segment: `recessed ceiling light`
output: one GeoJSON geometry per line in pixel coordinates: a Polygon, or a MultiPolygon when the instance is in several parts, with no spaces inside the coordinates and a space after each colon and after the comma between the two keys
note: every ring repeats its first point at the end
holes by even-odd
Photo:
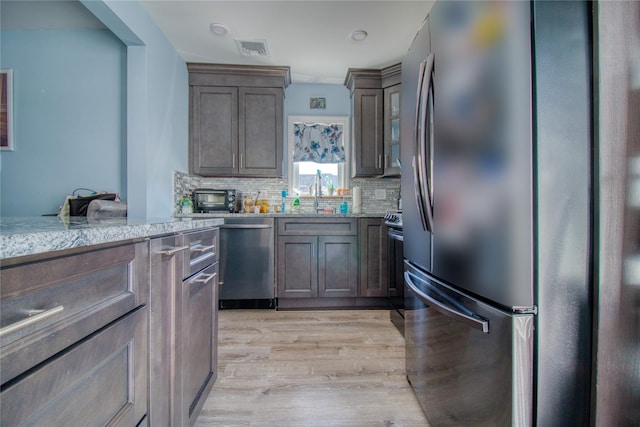
{"type": "Polygon", "coordinates": [[[213,23],[210,25],[210,29],[213,34],[220,36],[222,36],[228,33],[228,28],[224,25],[220,23],[213,23]]]}
{"type": "Polygon", "coordinates": [[[366,39],[368,34],[367,33],[366,31],[362,30],[355,30],[350,34],[350,38],[355,41],[362,41],[366,39]]]}

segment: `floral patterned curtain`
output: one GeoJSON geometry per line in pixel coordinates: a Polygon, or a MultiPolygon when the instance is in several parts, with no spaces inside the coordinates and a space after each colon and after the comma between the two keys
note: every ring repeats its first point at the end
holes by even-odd
{"type": "Polygon", "coordinates": [[[303,123],[294,123],[294,145],[293,162],[308,161],[312,161],[318,163],[345,163],[345,154],[344,147],[342,143],[343,128],[343,124],[303,123]]]}

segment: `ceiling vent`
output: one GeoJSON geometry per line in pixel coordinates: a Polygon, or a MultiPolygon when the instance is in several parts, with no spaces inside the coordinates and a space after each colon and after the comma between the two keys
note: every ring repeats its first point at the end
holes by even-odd
{"type": "Polygon", "coordinates": [[[241,55],[246,56],[259,56],[266,57],[270,56],[270,54],[265,40],[236,40],[235,41],[239,51],[241,55]]]}

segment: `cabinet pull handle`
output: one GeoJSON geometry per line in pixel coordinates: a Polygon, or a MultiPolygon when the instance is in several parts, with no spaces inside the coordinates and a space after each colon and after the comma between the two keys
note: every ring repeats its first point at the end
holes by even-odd
{"type": "Polygon", "coordinates": [[[232,155],[232,168],[236,168],[236,156],[234,152],[232,155]]]}
{"type": "Polygon", "coordinates": [[[189,246],[179,246],[181,247],[177,247],[169,249],[158,251],[159,254],[166,256],[172,256],[182,251],[190,249],[189,248],[189,246]]]}
{"type": "Polygon", "coordinates": [[[382,168],[382,156],[380,153],[378,156],[378,167],[379,169],[382,168]]]}
{"type": "Polygon", "coordinates": [[[240,166],[239,164],[240,169],[244,168],[244,161],[243,163],[244,158],[242,157],[244,157],[242,153],[240,153],[240,166]]]}
{"type": "Polygon", "coordinates": [[[216,246],[215,242],[214,244],[208,246],[198,245],[191,248],[194,252],[205,252],[211,250],[215,250],[216,246]]]}
{"type": "Polygon", "coordinates": [[[209,282],[218,275],[215,273],[211,274],[203,274],[202,277],[203,278],[195,279],[194,282],[207,284],[209,282]]]}
{"type": "Polygon", "coordinates": [[[16,322],[0,329],[0,337],[11,333],[41,321],[63,311],[64,307],[61,305],[47,310],[41,309],[37,309],[27,310],[26,313],[28,317],[22,320],[16,322]]]}

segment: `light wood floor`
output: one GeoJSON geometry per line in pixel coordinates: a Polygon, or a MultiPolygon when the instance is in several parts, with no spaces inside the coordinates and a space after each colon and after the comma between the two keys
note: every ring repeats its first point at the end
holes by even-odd
{"type": "Polygon", "coordinates": [[[389,312],[384,310],[322,311],[222,310],[219,314],[219,372],[217,381],[196,423],[197,427],[228,426],[429,426],[405,377],[404,339],[389,320],[389,312]]]}

